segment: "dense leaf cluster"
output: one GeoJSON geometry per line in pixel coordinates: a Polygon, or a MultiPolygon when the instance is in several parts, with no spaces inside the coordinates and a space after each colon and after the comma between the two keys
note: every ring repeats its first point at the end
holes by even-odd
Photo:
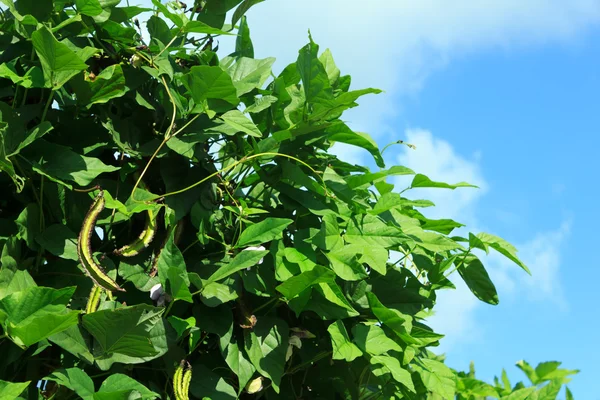
{"type": "Polygon", "coordinates": [[[497,236],[481,232],[462,237],[451,234],[463,224],[447,219],[430,219],[420,210],[434,203],[402,196],[411,188],[454,189],[472,185],[439,183],[402,166],[386,167],[376,143],[367,134],[353,131],[340,117],[363,95],[379,93],[377,89],[351,89],[351,77],[341,74],[328,50],[321,53],[312,39],[277,77],[270,72],[274,58],[255,59],[245,12],[261,0],[198,0],[193,4],[153,2],[153,9],[120,5],[118,0],[4,0],[0,24],[0,249],[0,380],[0,398],[167,399],[207,398],[434,399],[554,399],[572,372],[551,361],[534,368],[520,362],[533,386],[511,385],[505,374],[492,386],[476,379],[473,372],[457,373],[432,352],[443,336],[426,326],[439,290],[454,289],[451,279],[462,279],[479,300],[497,305],[498,295],[478,255],[496,250],[527,272],[514,247],[497,236]],[[335,142],[364,148],[373,155],[377,170],[347,163],[328,152],[335,142]],[[224,57],[217,54],[217,35],[237,35],[235,52],[224,57]],[[397,175],[413,175],[412,184],[399,193],[389,181],[397,175]],[[147,24],[151,42],[142,42],[138,14],[152,12],[147,24]]]}

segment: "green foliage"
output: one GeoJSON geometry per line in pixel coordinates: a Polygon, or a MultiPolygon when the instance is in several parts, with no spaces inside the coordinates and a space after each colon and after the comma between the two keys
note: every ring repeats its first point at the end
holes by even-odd
{"type": "Polygon", "coordinates": [[[431,220],[419,209],[434,206],[429,200],[408,200],[389,181],[395,175],[415,175],[410,188],[473,190],[468,183],[441,184],[400,165],[387,168],[376,143],[368,134],[351,130],[340,117],[363,95],[380,93],[377,89],[350,90],[350,77],[341,73],[328,49],[322,53],[311,37],[293,62],[276,77],[272,72],[273,58],[255,59],[246,11],[262,0],[195,1],[193,5],[153,0],[153,14],[147,25],[152,41],[143,44],[136,16],[149,9],[119,4],[119,0],[1,0],[4,7],[0,20],[0,184],[3,189],[0,198],[0,399],[27,398],[139,399],[234,398],[409,399],[553,399],[575,371],[560,369],[557,361],[532,366],[518,362],[533,386],[511,385],[505,373],[491,385],[476,379],[473,368],[469,373],[455,372],[433,353],[443,336],[425,325],[440,290],[455,288],[450,279],[462,279],[479,300],[498,305],[498,294],[479,256],[491,248],[529,272],[510,243],[487,233],[469,234],[467,239],[452,234],[464,225],[449,219],[431,220]],[[361,147],[372,155],[376,170],[345,162],[328,152],[335,142],[361,147]],[[235,52],[226,56],[218,54],[215,37],[237,33],[235,52]],[[85,217],[100,189],[104,195],[97,219],[85,217]],[[148,214],[158,215],[150,236],[143,233],[148,214]],[[96,280],[119,283],[100,288],[87,276],[91,265],[96,280]],[[118,250],[129,243],[139,243],[126,258],[118,250]]]}

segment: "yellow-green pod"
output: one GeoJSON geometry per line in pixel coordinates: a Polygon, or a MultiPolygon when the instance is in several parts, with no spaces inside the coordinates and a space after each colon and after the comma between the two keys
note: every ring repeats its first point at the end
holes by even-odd
{"type": "Polygon", "coordinates": [[[138,238],[131,243],[122,247],[119,249],[115,250],[115,254],[125,257],[132,257],[138,255],[141,251],[149,246],[153,239],[156,233],[156,216],[153,210],[147,210],[146,221],[144,229],[140,234],[138,238]]]}
{"type": "Polygon", "coordinates": [[[86,307],[86,313],[89,314],[95,312],[98,308],[100,301],[102,290],[102,288],[96,285],[93,285],[86,307]]]}
{"type": "Polygon", "coordinates": [[[189,389],[192,377],[192,369],[190,365],[183,375],[181,392],[182,400],[189,400],[189,389]]]}
{"type": "Polygon", "coordinates": [[[173,378],[173,388],[176,400],[182,400],[182,396],[181,392],[183,380],[184,362],[183,360],[178,366],[175,371],[173,378]]]}
{"type": "Polygon", "coordinates": [[[83,225],[79,234],[77,248],[79,260],[87,274],[94,282],[98,286],[109,291],[126,291],[107,275],[101,266],[97,263],[93,257],[91,246],[92,233],[95,227],[95,224],[100,213],[104,209],[105,201],[102,190],[100,190],[83,221],[83,225]]]}

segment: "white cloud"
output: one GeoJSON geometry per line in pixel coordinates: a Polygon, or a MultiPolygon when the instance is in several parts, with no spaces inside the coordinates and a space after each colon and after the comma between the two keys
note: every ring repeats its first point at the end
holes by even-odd
{"type": "MultiPolygon", "coordinates": [[[[467,224],[465,231],[477,232],[485,229],[478,219],[477,212],[480,198],[485,194],[488,184],[482,174],[480,164],[484,155],[474,154],[469,159],[457,153],[449,143],[434,136],[429,131],[412,129],[406,132],[407,142],[416,145],[415,150],[404,147],[397,147],[401,151],[397,158],[397,162],[429,177],[433,180],[451,183],[465,181],[478,185],[482,189],[460,188],[453,191],[444,189],[411,189],[403,194],[411,198],[425,198],[434,201],[436,207],[422,210],[425,215],[432,218],[451,218],[467,224]]],[[[560,282],[560,253],[561,245],[569,234],[570,222],[565,222],[556,231],[540,232],[530,241],[515,246],[519,249],[519,256],[531,270],[533,276],[529,277],[515,264],[491,250],[490,255],[479,254],[497,288],[501,301],[513,306],[518,302],[518,307],[532,307],[534,302],[542,301],[563,311],[567,309],[567,304],[560,282]]],[[[434,329],[446,336],[439,351],[454,350],[485,336],[483,327],[476,323],[478,311],[486,306],[474,297],[456,272],[450,277],[458,289],[438,292],[438,298],[435,315],[429,321],[434,329]]],[[[398,177],[395,181],[398,190],[410,186],[410,178],[398,177]]]]}
{"type": "MultiPolygon", "coordinates": [[[[399,147],[389,148],[389,152],[400,149],[400,153],[395,160],[397,164],[406,166],[418,173],[425,174],[432,180],[450,183],[456,183],[464,181],[479,186],[479,189],[473,188],[459,188],[454,190],[442,189],[413,189],[409,192],[411,197],[429,199],[435,203],[437,207],[427,210],[427,214],[432,218],[452,218],[473,228],[475,223],[474,207],[479,199],[487,190],[488,185],[482,175],[479,164],[480,154],[476,153],[468,159],[455,153],[454,149],[448,142],[434,137],[431,132],[420,129],[410,129],[405,132],[406,142],[416,146],[414,150],[407,147],[399,147]]],[[[395,182],[399,190],[409,186],[412,178],[406,177],[398,177],[395,182]]]]}

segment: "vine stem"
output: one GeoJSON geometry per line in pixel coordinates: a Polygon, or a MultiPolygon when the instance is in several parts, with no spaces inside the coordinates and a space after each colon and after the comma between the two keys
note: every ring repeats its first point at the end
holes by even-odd
{"type": "Polygon", "coordinates": [[[154,199],[148,200],[150,201],[182,193],[195,187],[214,177],[235,167],[240,164],[244,163],[256,158],[267,156],[281,156],[295,161],[303,165],[312,171],[317,176],[318,176],[322,183],[322,187],[327,195],[327,187],[321,175],[309,165],[303,161],[293,156],[286,154],[274,152],[264,152],[248,156],[247,156],[215,172],[195,183],[185,188],[164,194],[165,195],[158,196],[154,199]]]}
{"type": "Polygon", "coordinates": [[[469,248],[467,252],[466,251],[460,262],[448,273],[444,276],[446,279],[453,273],[461,267],[464,262],[466,258],[469,254],[471,252],[471,248],[469,248]]]}
{"type": "MultiPolygon", "coordinates": [[[[159,152],[167,142],[171,138],[178,134],[186,128],[196,119],[200,116],[200,114],[196,115],[189,121],[180,129],[175,132],[176,133],[171,134],[175,123],[177,109],[175,103],[175,102],[164,76],[163,75],[162,81],[170,100],[173,107],[173,114],[171,122],[166,132],[165,131],[164,139],[154,152],[146,165],[137,180],[133,188],[130,196],[133,202],[138,202],[134,196],[137,189],[141,181],[148,169],[153,160],[155,159],[159,152]]],[[[157,199],[161,197],[159,196],[157,199]]]]}
{"type": "Polygon", "coordinates": [[[54,94],[54,90],[52,90],[49,97],[47,101],[41,118],[41,122],[44,122],[49,108],[53,99],[54,94]]]}

